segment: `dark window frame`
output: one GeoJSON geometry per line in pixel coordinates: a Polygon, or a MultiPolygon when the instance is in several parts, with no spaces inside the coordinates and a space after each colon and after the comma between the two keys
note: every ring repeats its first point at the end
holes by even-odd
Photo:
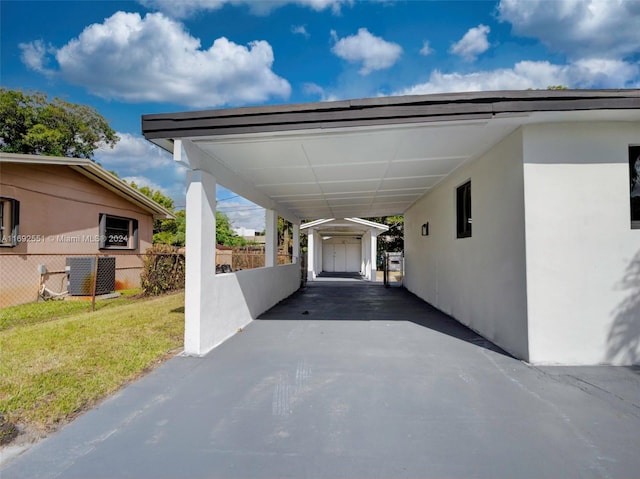
{"type": "Polygon", "coordinates": [[[640,145],[630,145],[628,149],[629,163],[629,170],[630,198],[630,219],[631,229],[640,229],[640,145]]]}
{"type": "Polygon", "coordinates": [[[471,191],[471,181],[470,179],[456,188],[456,239],[467,238],[472,236],[472,214],[471,191]]]}
{"type": "Polygon", "coordinates": [[[123,217],[106,213],[99,213],[99,249],[120,250],[136,250],[138,247],[138,220],[133,218],[123,217]],[[126,221],[128,226],[126,230],[126,236],[124,233],[125,229],[117,226],[117,222],[123,222],[126,221]],[[128,241],[123,246],[121,237],[126,237],[128,241]]]}
{"type": "Polygon", "coordinates": [[[20,202],[14,198],[4,197],[0,197],[0,247],[16,247],[19,242],[19,210],[20,202]]]}

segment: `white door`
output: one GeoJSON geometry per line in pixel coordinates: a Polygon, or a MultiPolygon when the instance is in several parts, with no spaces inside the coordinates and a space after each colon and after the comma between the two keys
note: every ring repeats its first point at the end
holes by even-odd
{"type": "Polygon", "coordinates": [[[334,246],[336,245],[330,244],[323,244],[323,272],[335,272],[334,257],[334,246]]]}
{"type": "Polygon", "coordinates": [[[346,250],[346,245],[341,244],[334,245],[334,272],[347,272],[346,265],[346,257],[347,259],[346,250]]]}
{"type": "Polygon", "coordinates": [[[346,262],[345,271],[350,272],[360,272],[361,266],[361,244],[346,244],[346,262]]]}
{"type": "Polygon", "coordinates": [[[361,264],[361,245],[357,243],[350,243],[346,244],[323,244],[323,272],[359,272],[361,264]]]}

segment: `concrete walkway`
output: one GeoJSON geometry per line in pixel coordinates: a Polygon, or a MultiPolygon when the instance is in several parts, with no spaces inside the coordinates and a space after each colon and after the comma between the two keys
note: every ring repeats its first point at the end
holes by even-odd
{"type": "Polygon", "coordinates": [[[524,364],[400,288],[344,280],[313,283],[280,304],[204,358],[176,357],[1,468],[0,478],[426,478],[633,478],[640,472],[640,370],[632,368],[535,368],[524,364]]]}

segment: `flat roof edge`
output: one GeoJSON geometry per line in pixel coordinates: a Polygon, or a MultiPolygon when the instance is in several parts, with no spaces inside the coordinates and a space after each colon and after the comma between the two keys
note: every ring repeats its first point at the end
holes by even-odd
{"type": "Polygon", "coordinates": [[[374,124],[438,121],[447,121],[477,117],[490,117],[497,114],[520,112],[595,110],[608,109],[640,109],[640,89],[627,90],[542,90],[452,93],[411,96],[368,98],[333,102],[250,107],[158,114],[142,115],[142,133],[149,140],[172,138],[206,136],[292,130],[308,128],[328,128],[344,126],[362,126],[374,124]]]}

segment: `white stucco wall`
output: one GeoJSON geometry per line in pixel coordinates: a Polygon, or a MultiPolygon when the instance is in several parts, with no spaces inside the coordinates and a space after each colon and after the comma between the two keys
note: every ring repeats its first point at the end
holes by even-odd
{"type": "Polygon", "coordinates": [[[640,123],[575,123],[565,124],[531,125],[524,128],[524,171],[525,185],[529,346],[530,362],[545,364],[637,364],[640,359],[640,230],[630,229],[628,145],[640,144],[640,123]]]}
{"type": "Polygon", "coordinates": [[[260,315],[283,299],[294,293],[300,287],[300,264],[294,264],[284,265],[245,270],[232,273],[214,275],[212,287],[208,292],[207,309],[203,321],[201,334],[202,348],[201,355],[223,342],[260,315]]]}
{"type": "Polygon", "coordinates": [[[482,157],[460,168],[405,212],[405,286],[415,294],[493,341],[519,358],[528,359],[526,282],[525,259],[522,135],[519,129],[482,157]],[[456,239],[456,188],[470,179],[472,192],[472,238],[456,239]],[[421,224],[429,222],[430,236],[421,237],[421,224]]]}

